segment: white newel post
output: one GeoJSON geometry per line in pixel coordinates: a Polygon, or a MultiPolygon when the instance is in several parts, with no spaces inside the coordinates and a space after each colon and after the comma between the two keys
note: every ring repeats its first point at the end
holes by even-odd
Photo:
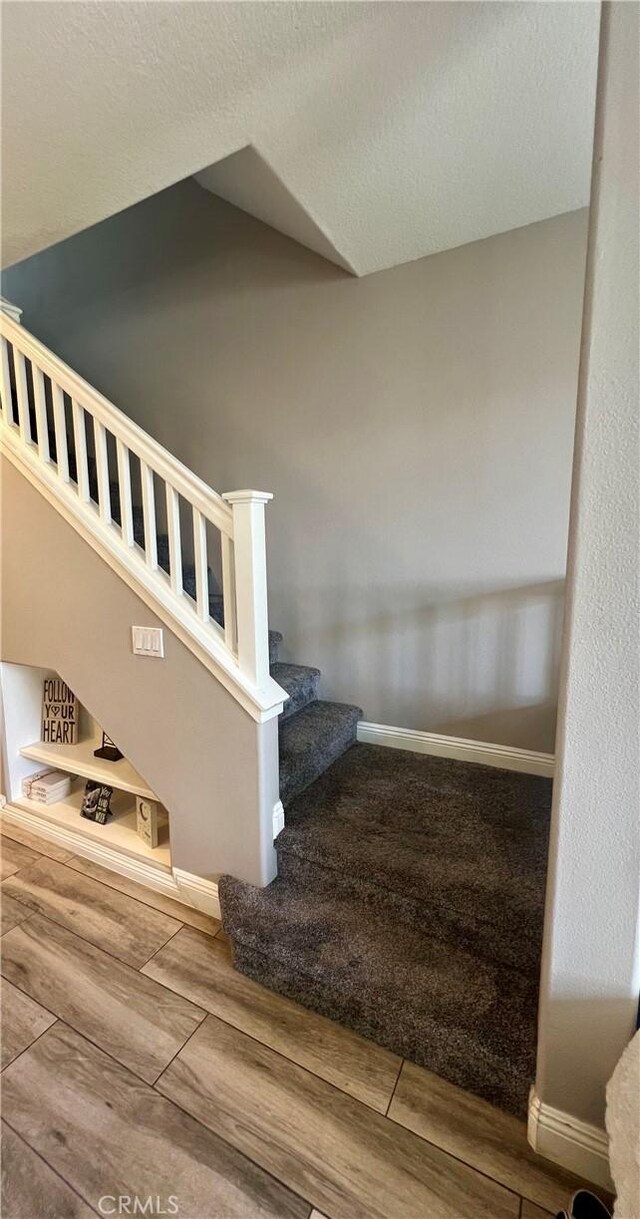
{"type": "MultiPolygon", "coordinates": [[[[18,324],[0,297],[0,448],[14,466],[30,480],[100,556],[116,569],[146,603],[192,651],[256,722],[262,725],[281,711],[285,693],[270,676],[265,539],[265,505],[273,495],[255,490],[233,491],[222,498],[18,324]],[[185,589],[183,578],[183,526],[191,518],[193,530],[193,559],[196,588],[185,589]],[[218,620],[220,597],[210,590],[210,562],[219,551],[222,567],[224,630],[218,620]],[[139,470],[143,521],[134,520],[132,461],[139,470]],[[158,530],[165,527],[169,548],[168,572],[158,561],[158,530]],[[98,486],[98,503],[91,499],[89,459],[94,447],[98,486]],[[49,429],[54,423],[55,445],[49,449],[49,429]],[[117,463],[117,490],[113,485],[115,444],[117,463]],[[72,480],[69,468],[72,452],[77,470],[72,480]],[[74,433],[70,436],[69,403],[74,433]],[[166,498],[166,524],[161,502],[166,498]]],[[[271,819],[260,849],[273,866],[271,819]]],[[[276,772],[269,783],[273,790],[269,819],[278,796],[276,772]]]]}
{"type": "Polygon", "coordinates": [[[264,505],[273,498],[272,494],[251,490],[241,490],[224,494],[223,498],[231,505],[233,513],[238,655],[239,666],[248,678],[260,686],[269,679],[269,661],[265,525],[264,505]]]}

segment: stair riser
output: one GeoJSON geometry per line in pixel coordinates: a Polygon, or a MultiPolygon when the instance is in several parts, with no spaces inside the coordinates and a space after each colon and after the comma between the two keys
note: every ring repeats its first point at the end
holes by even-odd
{"type": "Polygon", "coordinates": [[[440,895],[434,907],[373,883],[366,883],[344,871],[325,866],[314,860],[309,861],[280,847],[276,839],[279,877],[302,892],[307,892],[358,899],[364,907],[404,923],[442,941],[449,942],[457,948],[464,948],[490,961],[495,961],[535,978],[539,976],[540,966],[542,915],[533,927],[529,914],[519,923],[512,910],[504,925],[472,922],[457,912],[443,908],[440,895]]]}
{"type": "MultiPolygon", "coordinates": [[[[355,998],[349,994],[349,987],[328,989],[321,979],[299,974],[293,977],[287,967],[276,959],[239,943],[235,939],[233,951],[234,965],[241,973],[274,991],[356,1031],[397,1054],[414,1062],[518,1116],[523,1117],[526,1111],[528,1091],[535,1072],[535,1038],[532,1039],[532,1050],[517,1067],[491,1055],[469,1030],[451,1029],[423,1016],[416,1029],[409,1013],[399,1007],[393,1025],[380,1020],[374,996],[368,999],[355,998]],[[470,1078],[469,1063],[473,1064],[474,1075],[470,1078]]],[[[535,1008],[531,1018],[535,1024],[535,1008]]]]}
{"type": "Polygon", "coordinates": [[[280,721],[287,719],[316,699],[317,699],[320,676],[312,677],[300,684],[285,703],[283,711],[280,717],[280,721]]]}
{"type": "Polygon", "coordinates": [[[285,807],[321,775],[344,753],[356,742],[357,724],[360,713],[357,713],[349,723],[344,725],[340,732],[336,732],[331,741],[319,754],[311,754],[307,757],[300,759],[292,771],[283,776],[281,771],[280,797],[285,807]]]}

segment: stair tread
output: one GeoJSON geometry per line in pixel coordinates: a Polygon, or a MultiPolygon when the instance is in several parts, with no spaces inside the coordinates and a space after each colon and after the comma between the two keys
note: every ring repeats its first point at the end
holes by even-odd
{"type": "Polygon", "coordinates": [[[317,699],[317,689],[321,674],[319,669],[308,666],[276,661],[270,667],[271,676],[289,695],[281,714],[281,722],[295,715],[299,710],[317,699]]]}
{"type": "Polygon", "coordinates": [[[279,727],[280,775],[280,794],[284,805],[302,791],[355,742],[357,723],[362,714],[359,708],[351,705],[320,700],[315,700],[288,718],[281,719],[279,727]]]}
{"type": "Polygon", "coordinates": [[[519,968],[538,970],[543,917],[552,782],[543,778],[370,745],[357,744],[287,807],[286,827],[278,837],[279,871],[291,877],[304,871],[307,886],[349,889],[370,905],[392,904],[397,917],[442,924],[440,930],[468,934],[474,945],[519,968]]]}
{"type": "Polygon", "coordinates": [[[321,677],[321,670],[310,666],[278,661],[272,667],[274,677],[278,674],[278,679],[284,687],[285,681],[290,680],[293,684],[297,680],[311,676],[321,677]]]}
{"type": "Polygon", "coordinates": [[[281,748],[296,750],[304,747],[311,734],[330,732],[332,725],[338,722],[349,722],[362,716],[362,710],[354,705],[324,700],[318,700],[301,711],[292,721],[281,728],[281,748]]]}
{"type": "Polygon", "coordinates": [[[535,1067],[537,980],[503,965],[482,959],[453,943],[444,944],[418,928],[395,924],[386,911],[369,910],[359,900],[332,893],[311,893],[279,878],[264,890],[224,876],[220,884],[225,929],[232,937],[237,967],[279,992],[345,1023],[387,1047],[518,1113],[526,1107],[527,1089],[535,1067]]]}
{"type": "Polygon", "coordinates": [[[524,912],[512,911],[506,902],[502,918],[495,921],[486,918],[470,904],[467,910],[449,906],[441,894],[415,896],[389,887],[375,878],[368,882],[350,874],[347,864],[336,865],[332,860],[331,843],[327,843],[324,861],[306,859],[280,847],[280,835],[276,842],[278,858],[278,874],[282,879],[304,888],[306,892],[322,894],[332,890],[359,901],[364,909],[385,909],[388,917],[407,925],[420,928],[442,942],[452,944],[536,978],[539,977],[542,940],[543,912],[532,918],[524,912]]]}

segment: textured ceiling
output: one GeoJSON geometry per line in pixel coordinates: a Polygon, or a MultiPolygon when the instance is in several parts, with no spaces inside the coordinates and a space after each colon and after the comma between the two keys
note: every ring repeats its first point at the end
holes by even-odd
{"type": "Polygon", "coordinates": [[[207,186],[360,275],[584,206],[588,202],[599,11],[591,0],[562,2],[299,3],[152,2],[3,2],[3,264],[13,263],[207,167],[207,186]],[[214,164],[251,146],[221,168],[214,164]]]}

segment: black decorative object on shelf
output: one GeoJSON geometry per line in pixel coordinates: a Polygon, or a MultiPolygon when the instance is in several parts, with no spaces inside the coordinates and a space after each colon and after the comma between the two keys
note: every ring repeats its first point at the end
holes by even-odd
{"type": "Polygon", "coordinates": [[[82,816],[100,824],[105,824],[109,816],[111,816],[110,801],[113,794],[113,788],[109,786],[92,780],[88,780],[85,787],[85,793],[82,804],[81,811],[82,816]]]}
{"type": "Polygon", "coordinates": [[[102,759],[106,759],[112,761],[117,761],[123,758],[123,754],[118,748],[110,737],[103,730],[102,735],[102,744],[101,748],[94,750],[94,756],[102,759]]]}

